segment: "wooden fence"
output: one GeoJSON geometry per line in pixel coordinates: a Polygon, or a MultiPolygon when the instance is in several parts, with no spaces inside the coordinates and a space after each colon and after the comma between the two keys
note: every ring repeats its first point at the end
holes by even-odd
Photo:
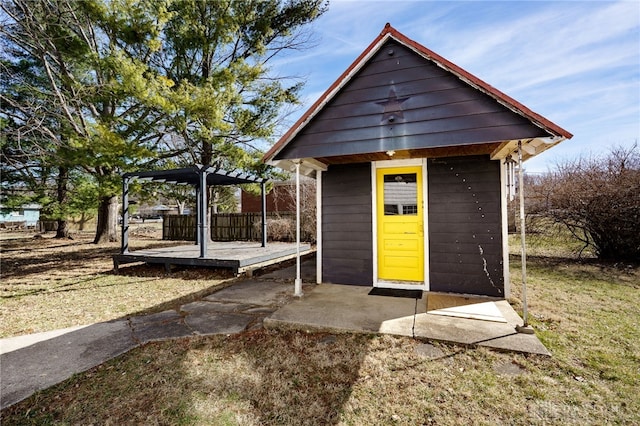
{"type": "MultiPolygon", "coordinates": [[[[211,237],[213,241],[256,241],[261,240],[262,233],[261,226],[261,212],[254,213],[220,213],[211,215],[211,237]]],[[[268,220],[271,215],[267,215],[268,220]]]]}
{"type": "Polygon", "coordinates": [[[197,223],[196,216],[190,215],[166,215],[163,217],[162,236],[163,240],[192,241],[196,241],[197,223]]]}
{"type": "MultiPolygon", "coordinates": [[[[212,241],[260,241],[262,237],[261,220],[261,212],[254,213],[220,213],[212,215],[210,227],[212,241]]],[[[165,215],[163,222],[163,240],[174,240],[195,241],[197,225],[195,216],[175,215],[165,215]]],[[[295,212],[280,212],[278,213],[267,213],[268,239],[280,241],[295,241],[295,212]]],[[[312,232],[303,232],[302,240],[311,241],[316,239],[312,232]]],[[[307,221],[303,216],[303,229],[307,229],[305,225],[307,221]]]]}

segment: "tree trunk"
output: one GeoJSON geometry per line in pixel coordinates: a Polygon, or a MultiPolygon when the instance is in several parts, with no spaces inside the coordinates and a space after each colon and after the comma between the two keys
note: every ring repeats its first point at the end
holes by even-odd
{"type": "Polygon", "coordinates": [[[186,204],[186,201],[176,200],[176,202],[178,209],[178,214],[183,216],[185,208],[186,204]]]}
{"type": "Polygon", "coordinates": [[[202,145],[201,160],[202,164],[206,167],[208,167],[212,165],[213,155],[213,148],[210,142],[208,141],[202,141],[202,145]]]}
{"type": "Polygon", "coordinates": [[[55,238],[58,239],[69,238],[69,228],[68,221],[65,219],[58,218],[60,219],[57,219],[57,226],[55,238]]]}
{"type": "Polygon", "coordinates": [[[101,198],[98,209],[97,226],[96,235],[94,241],[95,244],[118,241],[117,225],[118,211],[118,197],[114,195],[115,196],[106,196],[101,198]]]}
{"type": "MultiPolygon", "coordinates": [[[[60,165],[57,180],[57,201],[60,207],[61,212],[65,211],[64,207],[67,203],[68,199],[68,189],[69,169],[60,165]]],[[[55,238],[69,238],[69,228],[67,220],[65,216],[59,216],[57,220],[57,229],[55,238]]]]}

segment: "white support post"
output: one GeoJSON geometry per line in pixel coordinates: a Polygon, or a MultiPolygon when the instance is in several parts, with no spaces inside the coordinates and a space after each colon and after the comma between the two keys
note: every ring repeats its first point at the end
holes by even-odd
{"type": "Polygon", "coordinates": [[[522,142],[518,141],[518,164],[519,202],[521,234],[521,251],[522,283],[523,322],[522,327],[516,327],[516,330],[521,333],[530,334],[534,333],[533,329],[528,324],[527,288],[526,283],[526,251],[525,228],[524,195],[524,184],[522,160],[522,142]]]}
{"type": "Polygon", "coordinates": [[[294,296],[299,297],[303,296],[302,289],[301,271],[300,246],[300,163],[298,160],[295,164],[296,176],[296,275],[294,289],[294,296]]]}
{"type": "Polygon", "coordinates": [[[323,172],[317,169],[316,174],[316,283],[321,285],[322,281],[322,207],[322,176],[323,172]]]}
{"type": "Polygon", "coordinates": [[[500,162],[501,201],[501,216],[502,248],[503,268],[504,298],[507,299],[511,296],[510,272],[509,263],[509,244],[508,221],[508,200],[510,196],[509,170],[511,166],[511,161],[508,159],[500,162]]]}

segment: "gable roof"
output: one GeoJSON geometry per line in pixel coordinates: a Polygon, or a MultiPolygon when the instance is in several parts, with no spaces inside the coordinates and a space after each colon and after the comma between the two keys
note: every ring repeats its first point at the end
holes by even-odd
{"type": "MultiPolygon", "coordinates": [[[[263,161],[272,163],[276,156],[284,150],[296,137],[351,80],[378,51],[390,40],[394,40],[442,69],[454,75],[469,86],[483,93],[511,111],[523,118],[544,132],[549,137],[543,138],[537,137],[530,140],[529,151],[525,151],[525,157],[530,157],[566,139],[572,138],[572,134],[544,117],[536,113],[509,96],[427,48],[403,35],[387,23],[382,32],[358,57],[347,69],[277,142],[263,157],[263,161]]],[[[517,146],[517,140],[507,140],[498,145],[492,154],[492,158],[503,158],[509,155],[517,146]]],[[[323,163],[315,164],[311,163],[311,167],[321,168],[323,163]]],[[[395,102],[402,102],[403,98],[396,98],[395,102]]]]}

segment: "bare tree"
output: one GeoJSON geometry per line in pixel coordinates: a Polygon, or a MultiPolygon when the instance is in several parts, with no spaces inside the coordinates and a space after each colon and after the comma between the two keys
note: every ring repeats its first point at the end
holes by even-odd
{"type": "Polygon", "coordinates": [[[537,178],[528,189],[528,212],[542,215],[566,227],[572,235],[584,244],[584,248],[592,247],[599,258],[605,260],[640,262],[640,150],[637,143],[629,148],[617,147],[611,150],[608,155],[599,157],[584,157],[558,164],[553,171],[537,178]]]}
{"type": "MultiPolygon", "coordinates": [[[[315,242],[316,238],[316,183],[315,179],[307,178],[301,176],[300,187],[300,201],[301,239],[305,241],[315,242]]],[[[279,212],[296,212],[296,186],[294,180],[289,180],[273,187],[275,208],[279,212]]],[[[295,220],[288,219],[286,228],[291,240],[295,240],[295,220]]],[[[278,220],[284,220],[283,217],[278,220]]]]}

